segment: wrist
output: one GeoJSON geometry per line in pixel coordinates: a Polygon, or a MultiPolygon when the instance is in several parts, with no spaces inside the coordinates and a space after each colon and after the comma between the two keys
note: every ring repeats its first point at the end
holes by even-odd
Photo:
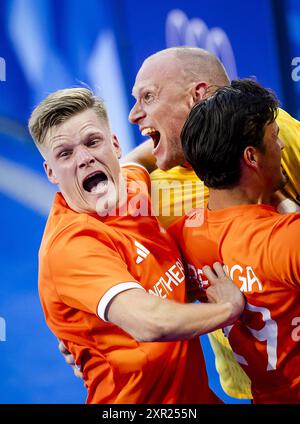
{"type": "Polygon", "coordinates": [[[241,315],[243,312],[244,311],[247,300],[246,296],[241,292],[241,295],[239,299],[235,302],[227,302],[228,305],[229,317],[230,324],[235,322],[241,315]]]}

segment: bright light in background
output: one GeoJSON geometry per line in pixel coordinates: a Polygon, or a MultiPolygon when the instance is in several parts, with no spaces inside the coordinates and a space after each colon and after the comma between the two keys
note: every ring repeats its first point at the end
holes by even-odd
{"type": "Polygon", "coordinates": [[[4,318],[0,317],[0,342],[2,342],[6,341],[6,322],[4,318]]]}
{"type": "Polygon", "coordinates": [[[46,177],[43,177],[38,173],[25,166],[1,157],[0,158],[0,192],[7,195],[21,204],[33,210],[43,216],[47,216],[51,207],[54,195],[56,191],[55,186],[53,186],[47,181],[46,177]]]}

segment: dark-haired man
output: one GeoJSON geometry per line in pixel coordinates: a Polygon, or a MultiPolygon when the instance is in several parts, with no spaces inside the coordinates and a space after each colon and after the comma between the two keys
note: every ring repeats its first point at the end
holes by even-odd
{"type": "Polygon", "coordinates": [[[233,325],[226,327],[225,331],[236,358],[251,380],[251,389],[255,403],[300,403],[300,397],[300,346],[297,338],[293,337],[293,323],[300,314],[300,254],[299,250],[300,214],[278,214],[270,204],[273,193],[284,186],[287,179],[281,166],[281,151],[284,146],[278,136],[279,130],[275,120],[278,106],[275,96],[268,90],[251,80],[232,81],[230,86],[217,90],[215,94],[192,109],[182,131],[182,145],[186,159],[192,166],[198,176],[209,189],[209,200],[207,208],[196,210],[169,229],[171,234],[177,238],[186,261],[194,271],[192,277],[198,276],[200,284],[204,283],[201,279],[203,265],[212,263],[217,260],[224,263],[228,273],[247,298],[246,308],[241,318],[233,325]],[[191,221],[199,225],[185,225],[191,221]]]}

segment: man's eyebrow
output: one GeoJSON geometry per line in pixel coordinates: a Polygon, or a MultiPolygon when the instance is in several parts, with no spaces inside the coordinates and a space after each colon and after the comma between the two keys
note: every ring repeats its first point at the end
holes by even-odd
{"type": "Polygon", "coordinates": [[[87,133],[85,137],[83,138],[88,139],[92,137],[99,136],[103,136],[103,134],[99,129],[98,131],[94,131],[87,133]]]}
{"type": "Polygon", "coordinates": [[[53,149],[53,151],[57,149],[67,145],[68,144],[67,142],[60,139],[65,138],[60,135],[56,135],[58,136],[51,137],[49,141],[53,149]],[[60,142],[59,142],[60,140],[62,141],[60,142]]]}
{"type": "Polygon", "coordinates": [[[65,142],[66,143],[62,143],[60,144],[55,146],[53,150],[55,150],[59,149],[63,147],[69,147],[69,144],[65,142]]]}
{"type": "MultiPolygon", "coordinates": [[[[93,131],[88,133],[83,137],[84,141],[85,141],[89,140],[94,137],[102,137],[103,135],[104,134],[100,131],[93,131]]],[[[69,142],[65,141],[57,145],[52,149],[55,150],[56,150],[63,147],[67,148],[72,146],[69,142]]],[[[52,141],[54,140],[55,142],[55,138],[59,139],[61,137],[59,136],[55,136],[57,137],[53,137],[52,141]]]]}
{"type": "Polygon", "coordinates": [[[139,88],[137,88],[133,87],[132,92],[132,96],[136,98],[136,97],[140,96],[143,92],[147,91],[151,91],[155,90],[156,86],[154,84],[150,85],[151,84],[143,86],[139,88]]]}

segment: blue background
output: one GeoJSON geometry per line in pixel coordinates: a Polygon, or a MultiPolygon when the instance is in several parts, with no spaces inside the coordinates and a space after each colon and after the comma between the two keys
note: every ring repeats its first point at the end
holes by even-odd
{"type": "MultiPolygon", "coordinates": [[[[300,116],[300,82],[292,80],[292,58],[300,55],[300,5],[298,0],[256,0],[242,2],[238,0],[143,1],[139,0],[87,0],[83,1],[65,0],[0,0],[0,58],[5,59],[5,67],[0,69],[0,230],[1,237],[0,296],[0,325],[5,319],[6,327],[0,327],[0,356],[1,362],[0,403],[82,403],[85,399],[85,390],[81,381],[75,378],[58,352],[56,340],[45,324],[37,292],[37,253],[54,190],[43,175],[42,160],[29,138],[26,126],[32,108],[51,91],[68,86],[87,84],[106,100],[112,120],[112,129],[118,133],[125,153],[142,140],[138,131],[127,123],[127,116],[133,101],[130,95],[136,72],[147,56],[170,45],[166,36],[166,20],[172,10],[177,9],[190,21],[195,18],[203,20],[209,31],[214,27],[219,27],[227,34],[233,51],[237,77],[255,76],[264,85],[275,90],[284,108],[295,116],[300,116]]],[[[212,388],[227,402],[238,402],[225,395],[219,384],[209,344],[204,336],[203,343],[212,388]]]]}

